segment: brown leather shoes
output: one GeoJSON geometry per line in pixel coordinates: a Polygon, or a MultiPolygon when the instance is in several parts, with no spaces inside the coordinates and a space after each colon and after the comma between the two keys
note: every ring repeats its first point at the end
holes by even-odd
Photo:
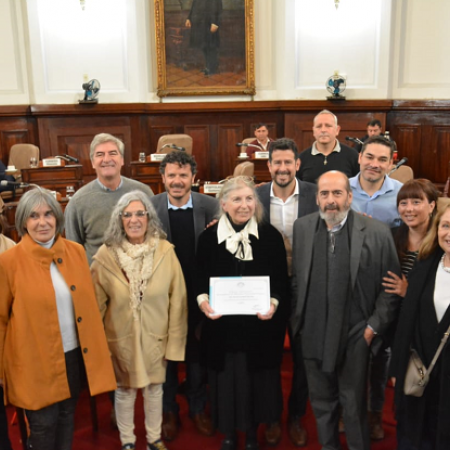
{"type": "Polygon", "coordinates": [[[378,441],[384,439],[385,435],[384,430],[382,426],[382,412],[369,412],[369,422],[370,436],[371,440],[378,441]]]}
{"type": "Polygon", "coordinates": [[[213,435],[215,431],[210,418],[205,412],[200,412],[202,413],[195,414],[192,418],[196,427],[197,431],[202,435],[207,436],[211,436],[213,435]]]}
{"type": "Polygon", "coordinates": [[[306,430],[302,425],[299,419],[294,420],[288,420],[288,434],[290,439],[294,446],[298,447],[302,447],[306,446],[307,440],[307,434],[306,430]]]}
{"type": "Polygon", "coordinates": [[[175,439],[178,433],[179,428],[180,424],[180,420],[178,414],[174,412],[163,413],[162,432],[162,438],[167,441],[171,441],[175,439]]]}
{"type": "Polygon", "coordinates": [[[266,443],[270,446],[277,446],[281,439],[281,430],[280,423],[278,422],[274,422],[272,423],[268,423],[266,426],[264,434],[265,436],[266,443]]]}

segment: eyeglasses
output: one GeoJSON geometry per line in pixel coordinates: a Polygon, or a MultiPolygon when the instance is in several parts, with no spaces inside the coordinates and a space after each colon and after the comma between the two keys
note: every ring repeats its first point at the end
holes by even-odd
{"type": "Polygon", "coordinates": [[[148,212],[143,210],[139,210],[134,212],[127,211],[121,212],[120,215],[123,219],[130,219],[134,216],[138,218],[143,218],[147,216],[148,214],[148,212]]]}

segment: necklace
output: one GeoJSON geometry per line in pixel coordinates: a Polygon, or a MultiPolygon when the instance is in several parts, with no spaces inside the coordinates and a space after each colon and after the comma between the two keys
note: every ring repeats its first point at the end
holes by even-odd
{"type": "Polygon", "coordinates": [[[445,272],[450,273],[450,267],[446,267],[444,263],[444,261],[446,256],[445,252],[443,256],[442,255],[441,261],[442,267],[445,272]]]}
{"type": "Polygon", "coordinates": [[[324,163],[322,164],[327,165],[327,155],[325,155],[324,158],[324,163]]]}

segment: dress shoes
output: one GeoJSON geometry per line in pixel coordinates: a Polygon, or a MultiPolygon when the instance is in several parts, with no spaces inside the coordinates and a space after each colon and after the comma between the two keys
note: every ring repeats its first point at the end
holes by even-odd
{"type": "Polygon", "coordinates": [[[338,426],[338,432],[340,433],[344,433],[345,431],[345,427],[343,419],[342,412],[341,413],[339,417],[338,426]]]}
{"type": "Polygon", "coordinates": [[[369,422],[370,436],[371,440],[378,441],[384,439],[385,435],[384,430],[382,426],[382,412],[369,412],[369,422]]]}
{"type": "Polygon", "coordinates": [[[280,423],[278,422],[272,422],[274,423],[267,424],[265,431],[265,439],[266,441],[269,446],[277,446],[281,439],[281,430],[280,423]]]}
{"type": "Polygon", "coordinates": [[[290,439],[294,446],[298,447],[302,447],[306,446],[307,440],[307,433],[305,428],[300,424],[300,419],[294,420],[288,420],[288,435],[290,439]]]}
{"type": "Polygon", "coordinates": [[[202,435],[207,436],[211,436],[213,435],[215,431],[210,418],[205,412],[202,412],[195,414],[191,417],[195,425],[198,432],[202,435]]]}
{"type": "Polygon", "coordinates": [[[180,424],[180,420],[178,414],[174,412],[163,413],[162,430],[161,428],[162,434],[162,438],[167,441],[171,441],[175,439],[178,433],[179,428],[180,424]]]}
{"type": "Polygon", "coordinates": [[[221,450],[235,450],[237,446],[237,442],[236,439],[225,438],[222,442],[220,449],[221,450]]]}

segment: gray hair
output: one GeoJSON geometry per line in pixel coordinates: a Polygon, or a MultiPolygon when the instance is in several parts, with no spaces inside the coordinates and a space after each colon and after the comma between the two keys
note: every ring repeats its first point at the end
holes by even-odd
{"type": "Polygon", "coordinates": [[[313,122],[314,123],[317,117],[321,115],[326,114],[333,116],[335,122],[335,126],[338,126],[338,121],[337,116],[330,111],[325,109],[321,111],[314,117],[313,122]]]}
{"type": "Polygon", "coordinates": [[[255,213],[254,216],[258,224],[263,220],[264,216],[264,209],[260,201],[256,191],[255,185],[253,181],[250,177],[244,176],[238,176],[229,179],[225,182],[221,191],[218,196],[218,198],[221,208],[221,215],[226,214],[222,207],[223,203],[227,202],[231,193],[242,188],[247,187],[251,189],[255,197],[256,203],[255,213]]]}
{"type": "Polygon", "coordinates": [[[134,201],[139,201],[143,204],[145,209],[148,213],[148,219],[146,237],[150,235],[156,235],[163,239],[166,238],[166,233],[163,231],[161,223],[154,208],[149,199],[148,195],[139,190],[135,190],[125,194],[120,198],[112,212],[109,224],[104,236],[104,243],[108,246],[119,246],[126,237],[121,214],[130,203],[134,201]]]}
{"type": "Polygon", "coordinates": [[[15,216],[15,224],[17,232],[21,237],[27,234],[26,223],[30,217],[32,212],[42,205],[47,205],[51,210],[56,220],[56,234],[61,234],[64,230],[64,215],[61,206],[50,191],[41,187],[37,187],[25,193],[21,198],[18,204],[15,216]]]}
{"type": "Polygon", "coordinates": [[[123,141],[116,137],[108,133],[100,133],[95,136],[90,145],[90,158],[92,162],[94,155],[96,147],[101,144],[105,143],[110,142],[114,143],[117,147],[122,157],[124,157],[124,151],[125,147],[123,141]]]}

